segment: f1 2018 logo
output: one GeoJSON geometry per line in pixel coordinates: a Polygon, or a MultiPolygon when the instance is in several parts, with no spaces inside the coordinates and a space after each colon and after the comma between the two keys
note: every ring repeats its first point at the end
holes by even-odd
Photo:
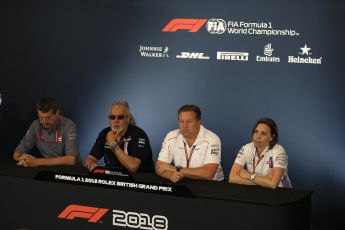
{"type": "Polygon", "coordinates": [[[174,18],[176,19],[172,19],[162,30],[164,32],[175,32],[179,30],[188,30],[188,32],[195,32],[199,31],[202,26],[206,23],[207,19],[194,19],[178,18],[174,18]]]}
{"type": "MultiPolygon", "coordinates": [[[[131,212],[133,211],[126,212],[122,210],[113,210],[113,218],[112,225],[117,226],[133,228],[151,230],[168,230],[168,221],[167,217],[160,215],[155,215],[151,216],[145,213],[131,212]]],[[[73,220],[76,218],[88,219],[88,222],[97,223],[103,216],[107,213],[109,209],[94,207],[72,204],[66,207],[58,216],[58,218],[73,220]]]]}
{"type": "Polygon", "coordinates": [[[68,205],[59,215],[58,218],[67,219],[72,220],[76,218],[81,218],[86,219],[89,221],[87,222],[97,223],[105,214],[108,210],[109,209],[94,207],[86,206],[71,204],[72,205],[68,205]]]}

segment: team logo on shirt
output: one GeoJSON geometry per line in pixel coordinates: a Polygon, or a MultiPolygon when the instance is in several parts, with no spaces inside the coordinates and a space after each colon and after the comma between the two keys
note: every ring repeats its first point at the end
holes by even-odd
{"type": "Polygon", "coordinates": [[[126,142],[130,142],[131,141],[131,137],[129,136],[128,138],[124,138],[123,141],[126,142]]]}
{"type": "Polygon", "coordinates": [[[273,158],[271,157],[268,158],[270,159],[266,161],[266,164],[269,165],[269,168],[273,168],[273,158]]]}
{"type": "Polygon", "coordinates": [[[287,158],[285,154],[283,153],[279,153],[277,157],[276,156],[276,161],[278,165],[282,167],[286,167],[287,165],[287,158]]]}
{"type": "Polygon", "coordinates": [[[146,139],[144,138],[139,138],[138,141],[138,147],[144,147],[146,143],[146,139]]]}
{"type": "Polygon", "coordinates": [[[211,149],[211,155],[213,155],[217,156],[219,153],[219,149],[211,149]]]}
{"type": "Polygon", "coordinates": [[[244,153],[244,148],[242,147],[239,151],[237,157],[238,158],[240,158],[244,153]]]}
{"type": "Polygon", "coordinates": [[[74,134],[69,134],[68,137],[69,140],[77,139],[77,134],[72,133],[74,134]]]}

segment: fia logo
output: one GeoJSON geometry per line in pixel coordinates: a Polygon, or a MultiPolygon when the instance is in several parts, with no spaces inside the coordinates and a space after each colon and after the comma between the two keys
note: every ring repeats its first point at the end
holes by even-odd
{"type": "Polygon", "coordinates": [[[212,34],[222,34],[226,31],[227,27],[226,22],[222,19],[216,19],[212,18],[207,22],[206,27],[207,31],[212,34]]]}

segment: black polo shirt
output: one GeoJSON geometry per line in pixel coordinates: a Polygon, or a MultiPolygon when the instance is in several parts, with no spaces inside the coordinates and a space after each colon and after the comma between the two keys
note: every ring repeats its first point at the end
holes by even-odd
{"type": "MultiPolygon", "coordinates": [[[[135,125],[129,125],[127,130],[124,136],[120,147],[124,152],[133,157],[135,157],[141,160],[141,163],[137,171],[146,172],[154,172],[154,166],[152,158],[152,151],[148,137],[142,129],[135,125]]],[[[106,135],[111,129],[109,126],[100,132],[89,154],[98,159],[104,157],[104,161],[106,166],[114,167],[126,170],[126,169],[119,161],[115,155],[111,150],[105,148],[106,140],[106,135]]]]}

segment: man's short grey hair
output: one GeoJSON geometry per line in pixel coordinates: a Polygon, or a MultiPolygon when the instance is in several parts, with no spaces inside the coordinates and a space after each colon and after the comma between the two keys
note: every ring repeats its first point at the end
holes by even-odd
{"type": "Polygon", "coordinates": [[[128,115],[130,119],[129,118],[129,122],[131,125],[135,125],[136,123],[136,121],[134,117],[130,111],[130,108],[128,102],[124,100],[117,100],[113,101],[110,109],[112,109],[113,106],[123,106],[127,111],[128,115]]]}

